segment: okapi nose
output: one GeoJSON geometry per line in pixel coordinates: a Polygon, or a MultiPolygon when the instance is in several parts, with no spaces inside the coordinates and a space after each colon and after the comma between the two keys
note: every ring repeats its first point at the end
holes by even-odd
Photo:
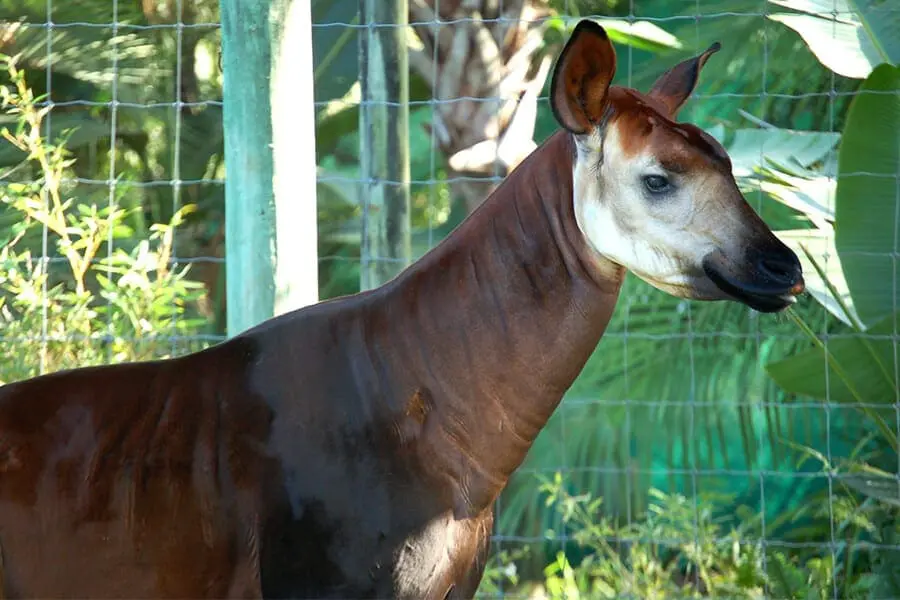
{"type": "Polygon", "coordinates": [[[757,268],[760,273],[769,278],[772,284],[789,288],[792,294],[798,294],[802,292],[805,286],[802,275],[802,268],[796,256],[792,252],[787,256],[760,256],[757,262],[757,268]]]}

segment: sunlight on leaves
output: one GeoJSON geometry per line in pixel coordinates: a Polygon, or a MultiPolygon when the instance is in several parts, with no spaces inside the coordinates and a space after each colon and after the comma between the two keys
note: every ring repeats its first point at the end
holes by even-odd
{"type": "Polygon", "coordinates": [[[841,76],[865,80],[875,67],[883,63],[898,64],[900,59],[900,13],[889,5],[894,3],[878,0],[768,0],[774,4],[806,14],[790,13],[769,13],[769,18],[794,30],[801,36],[822,64],[841,76]]]}

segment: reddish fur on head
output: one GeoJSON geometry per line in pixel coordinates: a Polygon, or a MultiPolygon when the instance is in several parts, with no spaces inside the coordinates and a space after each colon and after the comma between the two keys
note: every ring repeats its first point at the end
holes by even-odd
{"type": "Polygon", "coordinates": [[[622,152],[630,156],[648,148],[669,169],[676,172],[684,172],[703,167],[718,168],[730,173],[731,161],[725,150],[717,140],[693,124],[676,122],[662,113],[653,98],[631,89],[614,86],[609,90],[609,104],[616,117],[617,126],[630,133],[623,140],[622,152]]]}

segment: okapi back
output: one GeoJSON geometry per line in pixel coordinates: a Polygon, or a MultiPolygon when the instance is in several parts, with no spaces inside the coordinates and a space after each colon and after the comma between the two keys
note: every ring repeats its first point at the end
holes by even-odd
{"type": "Polygon", "coordinates": [[[156,594],[201,597],[234,595],[237,586],[252,590],[254,582],[227,576],[245,563],[247,577],[256,541],[242,534],[241,517],[259,509],[261,485],[270,476],[264,450],[272,414],[263,400],[249,391],[245,383],[254,352],[250,340],[240,340],[176,360],[89,368],[58,373],[0,387],[0,539],[7,596],[53,597],[66,590],[97,597],[133,597],[156,594]]]}

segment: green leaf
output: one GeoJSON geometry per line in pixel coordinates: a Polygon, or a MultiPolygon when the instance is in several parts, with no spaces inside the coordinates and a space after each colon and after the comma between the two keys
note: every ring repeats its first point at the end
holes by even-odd
{"type": "MultiPolygon", "coordinates": [[[[31,23],[18,24],[9,48],[10,54],[17,55],[20,67],[29,70],[43,70],[52,67],[54,75],[66,74],[80,81],[100,86],[110,86],[114,79],[118,84],[141,85],[170,72],[166,65],[154,60],[156,49],[147,36],[132,32],[121,33],[114,35],[111,27],[57,27],[51,32],[49,42],[46,28],[42,23],[47,17],[43,14],[33,16],[31,23]]],[[[0,18],[0,29],[11,26],[9,22],[0,18]]],[[[4,13],[22,16],[28,13],[4,13]]],[[[109,23],[111,19],[107,17],[104,22],[109,23]]]]}
{"type": "Polygon", "coordinates": [[[853,303],[839,257],[835,248],[833,231],[826,229],[797,229],[777,231],[778,237],[795,252],[800,259],[807,291],[823,306],[848,326],[859,322],[859,318],[853,307],[853,303]],[[810,255],[823,269],[827,281],[822,278],[812,261],[810,255]],[[832,293],[832,289],[838,294],[837,300],[832,293]]]}
{"type": "Polygon", "coordinates": [[[637,21],[629,23],[620,19],[595,19],[596,22],[605,28],[611,40],[616,43],[652,52],[659,52],[665,50],[684,48],[682,42],[675,36],[650,21],[637,21]]]}
{"type": "Polygon", "coordinates": [[[882,474],[864,474],[844,475],[841,479],[842,482],[859,492],[882,502],[892,505],[896,507],[900,507],[900,488],[896,476],[886,473],[882,474]]]}
{"type": "Polygon", "coordinates": [[[785,25],[798,33],[823,65],[843,76],[860,79],[866,78],[874,68],[883,63],[896,64],[900,61],[900,13],[888,5],[893,3],[886,0],[768,0],[772,3],[807,14],[785,13],[770,14],[769,18],[785,25]]]}
{"type": "Polygon", "coordinates": [[[819,228],[831,230],[834,219],[834,202],[836,183],[836,175],[821,174],[815,171],[809,171],[799,176],[786,173],[783,166],[777,167],[763,167],[760,171],[759,188],[777,201],[800,212],[819,228]]]}
{"type": "Polygon", "coordinates": [[[732,139],[727,145],[728,151],[731,158],[735,177],[751,177],[757,169],[765,166],[770,161],[790,167],[807,168],[825,159],[828,153],[836,146],[840,139],[840,133],[813,131],[805,131],[777,128],[762,128],[758,129],[739,129],[734,131],[732,139]]]}
{"type": "MultiPolygon", "coordinates": [[[[651,52],[657,52],[683,48],[682,42],[674,35],[650,21],[640,21],[630,22],[619,19],[610,19],[598,18],[592,20],[604,27],[613,42],[651,52]]],[[[545,41],[560,41],[573,30],[578,20],[573,18],[566,19],[558,16],[548,19],[545,23],[546,30],[545,41]]]]}
{"type": "MultiPolygon", "coordinates": [[[[54,114],[50,122],[50,136],[44,141],[51,143],[68,130],[72,130],[65,143],[65,148],[70,151],[93,143],[110,135],[110,125],[96,118],[85,112],[69,113],[54,114]]],[[[27,155],[4,139],[0,139],[0,168],[14,165],[25,159],[27,155]]],[[[16,119],[7,115],[0,115],[0,126],[12,124],[16,119]]],[[[40,132],[44,134],[44,127],[40,132]]]]}
{"type": "Polygon", "coordinates": [[[836,222],[835,243],[856,310],[865,324],[872,323],[896,311],[895,283],[900,275],[893,253],[898,252],[898,194],[897,179],[900,166],[900,68],[884,65],[875,69],[861,87],[859,95],[851,103],[839,155],[835,215],[836,222]]]}
{"type": "Polygon", "coordinates": [[[894,331],[894,317],[900,317],[900,312],[876,324],[867,332],[828,340],[827,348],[838,368],[828,362],[821,346],[794,355],[788,358],[767,364],[766,369],[769,376],[785,391],[839,403],[853,404],[860,400],[866,404],[883,403],[889,407],[896,399],[896,380],[893,366],[894,362],[895,341],[889,337],[894,331]],[[849,380],[849,387],[843,377],[849,380]]]}

